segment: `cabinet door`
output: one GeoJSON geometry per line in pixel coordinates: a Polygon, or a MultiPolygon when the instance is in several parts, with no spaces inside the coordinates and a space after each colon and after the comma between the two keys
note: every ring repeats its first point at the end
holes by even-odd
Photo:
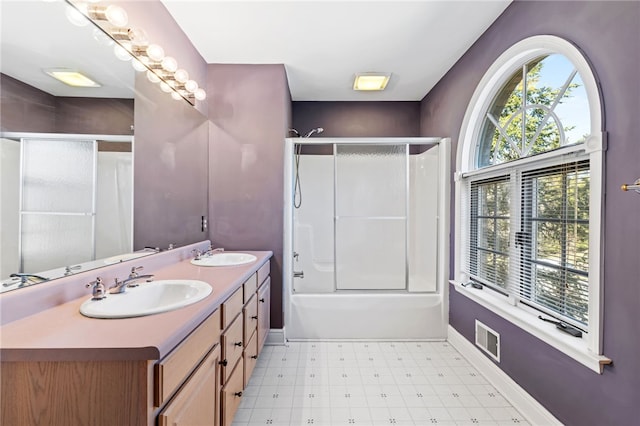
{"type": "Polygon", "coordinates": [[[258,291],[258,353],[260,353],[265,342],[270,328],[270,277],[268,277],[258,291]]]}
{"type": "Polygon", "coordinates": [[[243,337],[245,345],[249,342],[255,332],[257,328],[258,319],[257,296],[254,291],[254,294],[246,305],[243,309],[244,321],[244,332],[243,337]]]}
{"type": "Polygon", "coordinates": [[[195,425],[208,426],[217,426],[219,422],[219,396],[218,363],[220,359],[220,348],[218,344],[209,354],[191,377],[171,401],[158,416],[158,426],[191,426],[195,425]]]}
{"type": "Polygon", "coordinates": [[[231,426],[236,412],[240,404],[243,391],[243,372],[244,370],[242,358],[241,359],[231,374],[227,382],[222,389],[222,426],[231,426]]]}

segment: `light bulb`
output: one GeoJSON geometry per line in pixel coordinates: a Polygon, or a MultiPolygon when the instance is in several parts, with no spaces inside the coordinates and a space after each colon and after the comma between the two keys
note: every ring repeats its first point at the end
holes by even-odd
{"type": "Polygon", "coordinates": [[[173,91],[171,94],[172,98],[175,100],[179,100],[183,99],[181,95],[177,92],[173,91]]]}
{"type": "Polygon", "coordinates": [[[119,44],[115,44],[114,47],[114,53],[117,58],[123,61],[127,61],[131,59],[131,55],[130,54],[124,47],[119,44]]]}
{"type": "Polygon", "coordinates": [[[117,27],[123,27],[127,25],[128,21],[128,17],[126,11],[122,7],[115,5],[109,5],[105,11],[105,16],[108,22],[117,27]]]}
{"type": "Polygon", "coordinates": [[[100,45],[109,46],[113,45],[114,43],[113,39],[105,34],[103,31],[97,28],[93,28],[93,37],[100,45]]]}
{"type": "Polygon", "coordinates": [[[188,80],[184,85],[186,90],[190,93],[193,93],[198,89],[198,85],[196,81],[192,80],[188,80]]]}
{"type": "Polygon", "coordinates": [[[177,69],[178,65],[176,60],[173,57],[167,56],[162,59],[161,65],[164,70],[170,73],[174,73],[177,69]]]}
{"type": "Polygon", "coordinates": [[[162,61],[164,57],[164,51],[162,47],[156,44],[152,44],[147,47],[146,52],[147,56],[153,61],[158,62],[162,61]]]}
{"type": "Polygon", "coordinates": [[[136,58],[136,59],[132,60],[131,62],[132,66],[135,70],[139,72],[143,72],[148,71],[147,67],[141,62],[136,58]]]}
{"type": "Polygon", "coordinates": [[[180,83],[186,83],[189,79],[189,75],[187,71],[183,69],[179,69],[175,71],[174,76],[175,80],[179,82],[180,83]]]}
{"type": "Polygon", "coordinates": [[[131,28],[127,30],[127,35],[129,39],[134,45],[143,46],[148,44],[148,38],[147,34],[143,29],[139,28],[131,28]]]}
{"type": "Polygon", "coordinates": [[[89,22],[88,18],[84,15],[87,13],[87,9],[86,4],[78,3],[77,8],[72,6],[68,5],[66,9],[65,14],[68,20],[73,24],[80,27],[86,26],[89,22]]]}
{"type": "Polygon", "coordinates": [[[206,99],[206,93],[201,87],[194,92],[194,96],[197,100],[202,101],[205,99],[206,99]]]}
{"type": "Polygon", "coordinates": [[[169,93],[173,91],[173,89],[170,85],[163,81],[163,82],[160,83],[160,86],[161,90],[167,93],[169,93]]]}
{"type": "Polygon", "coordinates": [[[156,74],[151,71],[147,71],[147,79],[153,83],[157,83],[161,81],[161,80],[156,74]]]}

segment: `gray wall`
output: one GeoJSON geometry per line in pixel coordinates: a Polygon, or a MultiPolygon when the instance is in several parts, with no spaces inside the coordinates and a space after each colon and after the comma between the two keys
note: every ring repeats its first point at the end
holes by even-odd
{"type": "Polygon", "coordinates": [[[638,331],[640,323],[640,222],[640,194],[620,192],[619,185],[640,178],[640,84],[637,75],[640,65],[640,2],[586,1],[549,2],[515,1],[422,101],[421,135],[448,135],[452,136],[454,165],[458,138],[463,117],[472,95],[482,76],[498,56],[514,43],[529,36],[547,34],[560,36],[576,44],[591,62],[601,86],[605,127],[609,137],[606,158],[606,182],[604,254],[604,354],[613,359],[613,365],[606,368],[600,376],[454,291],[450,290],[450,324],[472,342],[476,317],[501,334],[502,355],[500,367],[564,423],[570,425],[637,425],[640,417],[640,342],[638,331]]]}
{"type": "Polygon", "coordinates": [[[316,127],[321,127],[325,130],[319,137],[407,137],[419,135],[420,111],[420,102],[313,102],[295,101],[293,105],[293,127],[303,134],[316,127]]]}
{"type": "Polygon", "coordinates": [[[209,194],[210,238],[216,247],[234,250],[272,250],[275,254],[271,261],[271,328],[283,328],[282,283],[283,215],[283,185],[284,142],[291,115],[291,102],[284,65],[208,65],[207,90],[212,95],[209,102],[209,118],[211,123],[209,133],[209,194]]]}

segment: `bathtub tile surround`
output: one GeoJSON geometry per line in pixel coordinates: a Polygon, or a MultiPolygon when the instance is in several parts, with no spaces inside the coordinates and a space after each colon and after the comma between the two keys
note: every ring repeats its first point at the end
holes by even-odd
{"type": "Polygon", "coordinates": [[[525,418],[473,367],[447,342],[397,342],[335,341],[331,342],[290,342],[283,346],[266,346],[257,364],[234,421],[233,426],[266,425],[380,425],[392,424],[424,426],[430,424],[469,425],[477,424],[496,425],[529,424],[525,418]]]}

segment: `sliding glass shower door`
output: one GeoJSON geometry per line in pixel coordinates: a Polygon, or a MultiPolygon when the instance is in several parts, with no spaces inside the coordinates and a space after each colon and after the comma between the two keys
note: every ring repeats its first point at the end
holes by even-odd
{"type": "Polygon", "coordinates": [[[25,139],[21,140],[22,154],[20,232],[19,236],[21,271],[33,273],[61,266],[85,262],[94,259],[95,244],[94,239],[96,160],[97,152],[96,141],[25,139]]]}
{"type": "Polygon", "coordinates": [[[335,145],[335,194],[334,235],[335,247],[335,281],[337,290],[390,290],[407,289],[407,263],[408,145],[341,145],[335,145]]]}

